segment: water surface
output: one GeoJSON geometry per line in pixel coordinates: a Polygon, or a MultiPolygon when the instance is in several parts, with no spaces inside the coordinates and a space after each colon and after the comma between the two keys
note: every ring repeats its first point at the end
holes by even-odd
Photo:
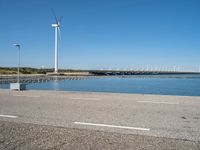
{"type": "MultiPolygon", "coordinates": [[[[97,78],[91,78],[79,80],[65,80],[57,81],[57,80],[44,83],[35,83],[27,84],[27,89],[41,90],[45,90],[68,91],[74,91],[97,92],[101,92],[124,93],[128,93],[149,94],[172,95],[195,96],[200,96],[200,75],[171,75],[169,76],[133,76],[126,78],[113,77],[97,78]]],[[[0,88],[9,88],[9,85],[0,85],[0,88]]]]}

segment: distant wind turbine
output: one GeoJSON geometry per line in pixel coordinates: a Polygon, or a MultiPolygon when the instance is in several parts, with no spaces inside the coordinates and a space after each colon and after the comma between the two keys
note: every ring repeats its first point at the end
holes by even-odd
{"type": "Polygon", "coordinates": [[[60,32],[60,25],[62,17],[61,17],[58,19],[55,14],[54,12],[55,22],[56,23],[52,24],[52,27],[56,28],[55,29],[55,57],[54,72],[57,73],[58,73],[58,33],[61,41],[60,32]]]}

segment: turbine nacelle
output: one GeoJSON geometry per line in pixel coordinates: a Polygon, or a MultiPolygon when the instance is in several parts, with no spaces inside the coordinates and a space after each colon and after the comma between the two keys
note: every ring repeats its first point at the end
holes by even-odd
{"type": "Polygon", "coordinates": [[[58,24],[52,24],[52,27],[60,27],[60,25],[58,24]]]}

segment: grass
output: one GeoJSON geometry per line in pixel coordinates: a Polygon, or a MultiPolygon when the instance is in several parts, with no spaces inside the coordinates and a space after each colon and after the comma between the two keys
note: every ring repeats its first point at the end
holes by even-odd
{"type": "MultiPolygon", "coordinates": [[[[51,69],[43,69],[31,68],[27,67],[23,67],[21,68],[20,69],[20,73],[23,74],[46,74],[46,72],[53,70],[51,69]]],[[[18,70],[18,68],[14,67],[0,67],[0,74],[17,74],[18,70]]]]}
{"type": "MultiPolygon", "coordinates": [[[[37,68],[25,67],[21,67],[20,69],[20,73],[23,74],[45,74],[50,72],[54,72],[54,69],[52,68],[41,69],[37,68]]],[[[16,67],[0,67],[0,74],[8,74],[12,75],[13,74],[17,74],[18,70],[18,68],[16,67]]],[[[61,73],[68,72],[86,72],[82,70],[64,69],[59,69],[60,74],[61,73]]]]}

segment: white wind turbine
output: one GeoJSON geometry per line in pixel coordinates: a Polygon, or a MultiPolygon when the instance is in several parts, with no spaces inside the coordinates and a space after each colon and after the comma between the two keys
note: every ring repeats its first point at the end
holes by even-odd
{"type": "Polygon", "coordinates": [[[58,33],[60,38],[60,25],[62,17],[59,18],[61,19],[57,19],[56,15],[54,15],[56,23],[51,25],[53,26],[52,27],[56,28],[55,29],[55,60],[54,64],[55,62],[54,67],[54,72],[57,73],[58,73],[58,33]]]}

